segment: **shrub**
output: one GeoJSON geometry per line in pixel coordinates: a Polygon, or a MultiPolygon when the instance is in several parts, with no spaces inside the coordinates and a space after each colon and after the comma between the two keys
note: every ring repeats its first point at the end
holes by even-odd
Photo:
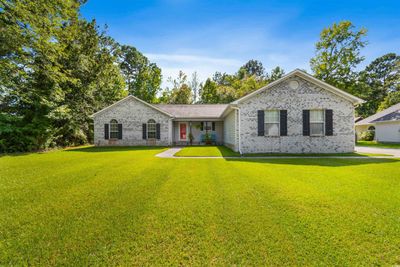
{"type": "Polygon", "coordinates": [[[375,133],[372,131],[365,131],[361,133],[360,140],[363,141],[373,141],[374,139],[375,133]]]}

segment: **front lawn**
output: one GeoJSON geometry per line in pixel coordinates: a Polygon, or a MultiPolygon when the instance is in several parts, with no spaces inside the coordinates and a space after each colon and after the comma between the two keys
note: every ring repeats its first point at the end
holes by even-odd
{"type": "Polygon", "coordinates": [[[61,265],[84,266],[88,265],[181,266],[199,265],[288,266],[298,265],[343,266],[400,265],[400,175],[400,161],[395,159],[240,159],[166,159],[153,157],[164,148],[89,148],[35,154],[0,156],[0,265],[61,265]]]}
{"type": "Polygon", "coordinates": [[[398,143],[381,143],[374,141],[357,141],[356,145],[359,146],[373,147],[380,148],[389,148],[400,149],[400,144],[398,143]]]}
{"type": "Polygon", "coordinates": [[[241,155],[224,146],[187,146],[189,147],[185,147],[180,151],[175,154],[175,156],[184,157],[189,157],[187,156],[194,157],[236,157],[241,155]]]}

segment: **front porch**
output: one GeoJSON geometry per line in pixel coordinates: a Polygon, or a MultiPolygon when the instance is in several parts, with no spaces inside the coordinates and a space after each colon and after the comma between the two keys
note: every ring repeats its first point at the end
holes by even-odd
{"type": "Polygon", "coordinates": [[[179,146],[196,145],[202,145],[206,144],[221,145],[223,144],[223,121],[217,121],[219,120],[212,121],[208,120],[200,121],[201,120],[193,121],[185,121],[173,121],[172,137],[173,145],[179,146]]]}

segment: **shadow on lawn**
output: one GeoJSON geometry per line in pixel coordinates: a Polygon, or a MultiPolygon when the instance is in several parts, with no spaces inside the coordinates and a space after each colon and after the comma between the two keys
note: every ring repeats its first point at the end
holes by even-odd
{"type": "Polygon", "coordinates": [[[363,158],[310,158],[286,158],[278,159],[280,158],[262,159],[240,158],[225,158],[226,161],[236,161],[252,163],[259,164],[263,164],[267,163],[274,164],[292,165],[315,166],[340,167],[359,165],[365,165],[387,163],[400,163],[400,160],[393,159],[387,158],[370,158],[367,157],[363,158]]]}
{"type": "Polygon", "coordinates": [[[237,152],[235,152],[229,148],[224,146],[216,146],[216,147],[219,151],[220,152],[222,157],[237,157],[235,156],[239,157],[241,155],[237,152]]]}

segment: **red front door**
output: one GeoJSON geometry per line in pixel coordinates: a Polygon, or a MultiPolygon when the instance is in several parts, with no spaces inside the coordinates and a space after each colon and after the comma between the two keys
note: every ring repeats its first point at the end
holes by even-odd
{"type": "Polygon", "coordinates": [[[187,128],[186,130],[186,125],[185,123],[181,123],[180,126],[180,140],[186,140],[187,138],[187,132],[186,134],[187,128]]]}

